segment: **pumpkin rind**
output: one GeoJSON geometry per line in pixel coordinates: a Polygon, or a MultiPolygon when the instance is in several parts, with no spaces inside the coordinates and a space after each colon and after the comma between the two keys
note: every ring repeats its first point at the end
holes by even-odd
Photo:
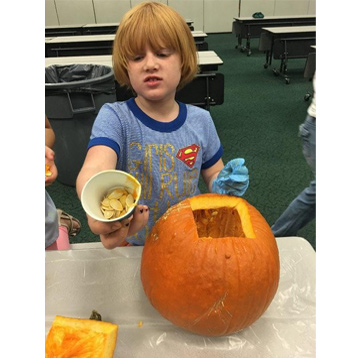
{"type": "Polygon", "coordinates": [[[273,234],[268,224],[259,211],[242,198],[216,194],[202,194],[183,201],[170,208],[156,223],[146,240],[143,252],[141,266],[141,278],[144,290],[152,305],[167,319],[177,326],[192,332],[208,336],[220,336],[236,332],[252,324],[263,314],[270,304],[278,288],[280,270],[278,248],[273,234]],[[221,237],[199,237],[194,217],[193,210],[206,209],[216,209],[226,207],[237,209],[240,215],[245,236],[221,237]]]}
{"type": "Polygon", "coordinates": [[[68,358],[72,357],[83,358],[113,358],[117,336],[118,326],[112,323],[87,319],[79,319],[60,316],[57,315],[54,320],[46,339],[45,346],[45,358],[68,358]]]}

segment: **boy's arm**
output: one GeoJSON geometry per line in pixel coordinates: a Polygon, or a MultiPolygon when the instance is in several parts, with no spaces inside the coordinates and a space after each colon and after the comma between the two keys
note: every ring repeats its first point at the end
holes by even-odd
{"type": "Polygon", "coordinates": [[[97,173],[101,171],[106,170],[115,169],[117,160],[117,156],[113,149],[106,146],[101,145],[97,145],[90,148],[88,151],[83,164],[76,181],[76,189],[78,197],[80,198],[82,190],[87,180],[97,173]]]}
{"type": "MultiPolygon", "coordinates": [[[[82,189],[89,178],[90,178],[95,174],[103,170],[114,169],[116,166],[117,156],[113,149],[106,146],[99,145],[90,148],[87,153],[85,160],[76,181],[76,189],[78,197],[81,198],[82,189]]],[[[99,235],[104,246],[109,249],[125,244],[125,239],[129,230],[129,218],[120,222],[106,223],[95,220],[87,215],[88,219],[88,224],[91,230],[94,234],[99,235]],[[126,226],[127,222],[128,226],[126,226]]]]}
{"type": "MultiPolygon", "coordinates": [[[[124,240],[129,236],[133,235],[145,225],[148,219],[148,207],[143,205],[138,205],[133,216],[121,221],[110,222],[110,223],[98,221],[87,215],[89,227],[94,234],[99,235],[102,243],[105,248],[110,249],[120,246],[124,246],[129,244],[124,240]]],[[[103,170],[116,169],[117,156],[113,149],[106,146],[99,145],[90,148],[87,154],[83,165],[77,179],[76,188],[78,197],[81,198],[81,192],[87,180],[95,174],[103,170]]]]}
{"type": "Polygon", "coordinates": [[[206,184],[209,191],[210,193],[212,190],[212,184],[214,179],[216,179],[220,171],[223,169],[224,165],[223,160],[221,159],[219,159],[214,165],[206,169],[202,170],[201,174],[202,174],[203,179],[206,184]]]}

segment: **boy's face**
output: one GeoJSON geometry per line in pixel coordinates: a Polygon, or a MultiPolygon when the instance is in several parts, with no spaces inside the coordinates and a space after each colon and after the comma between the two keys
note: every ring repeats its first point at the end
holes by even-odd
{"type": "Polygon", "coordinates": [[[175,97],[176,90],[181,78],[181,60],[179,54],[169,49],[161,49],[157,51],[153,51],[151,48],[147,47],[144,51],[129,59],[128,64],[128,73],[131,85],[138,96],[143,97],[148,100],[162,100],[175,97]]]}

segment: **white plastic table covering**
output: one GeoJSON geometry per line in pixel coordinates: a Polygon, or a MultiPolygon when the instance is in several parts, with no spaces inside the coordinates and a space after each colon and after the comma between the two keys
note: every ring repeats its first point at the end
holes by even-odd
{"type": "Polygon", "coordinates": [[[232,335],[220,337],[204,337],[190,333],[176,327],[164,318],[152,307],[143,291],[140,279],[140,262],[143,247],[128,247],[118,248],[110,251],[105,249],[98,243],[72,245],[72,251],[46,251],[45,272],[46,311],[45,334],[49,330],[55,315],[82,318],[89,318],[93,308],[102,315],[102,319],[119,325],[117,344],[114,357],[131,358],[164,358],[182,357],[203,358],[241,357],[254,358],[303,358],[316,356],[316,313],[315,252],[312,247],[305,239],[296,237],[277,238],[280,255],[281,267],[279,288],[271,305],[261,318],[249,327],[232,335]]]}

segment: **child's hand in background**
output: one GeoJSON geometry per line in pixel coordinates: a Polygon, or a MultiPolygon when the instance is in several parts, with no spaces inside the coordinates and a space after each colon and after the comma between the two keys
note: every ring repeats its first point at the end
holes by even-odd
{"type": "Polygon", "coordinates": [[[56,166],[54,161],[55,155],[53,150],[46,146],[45,147],[45,186],[51,185],[56,179],[58,174],[56,166]]]}

